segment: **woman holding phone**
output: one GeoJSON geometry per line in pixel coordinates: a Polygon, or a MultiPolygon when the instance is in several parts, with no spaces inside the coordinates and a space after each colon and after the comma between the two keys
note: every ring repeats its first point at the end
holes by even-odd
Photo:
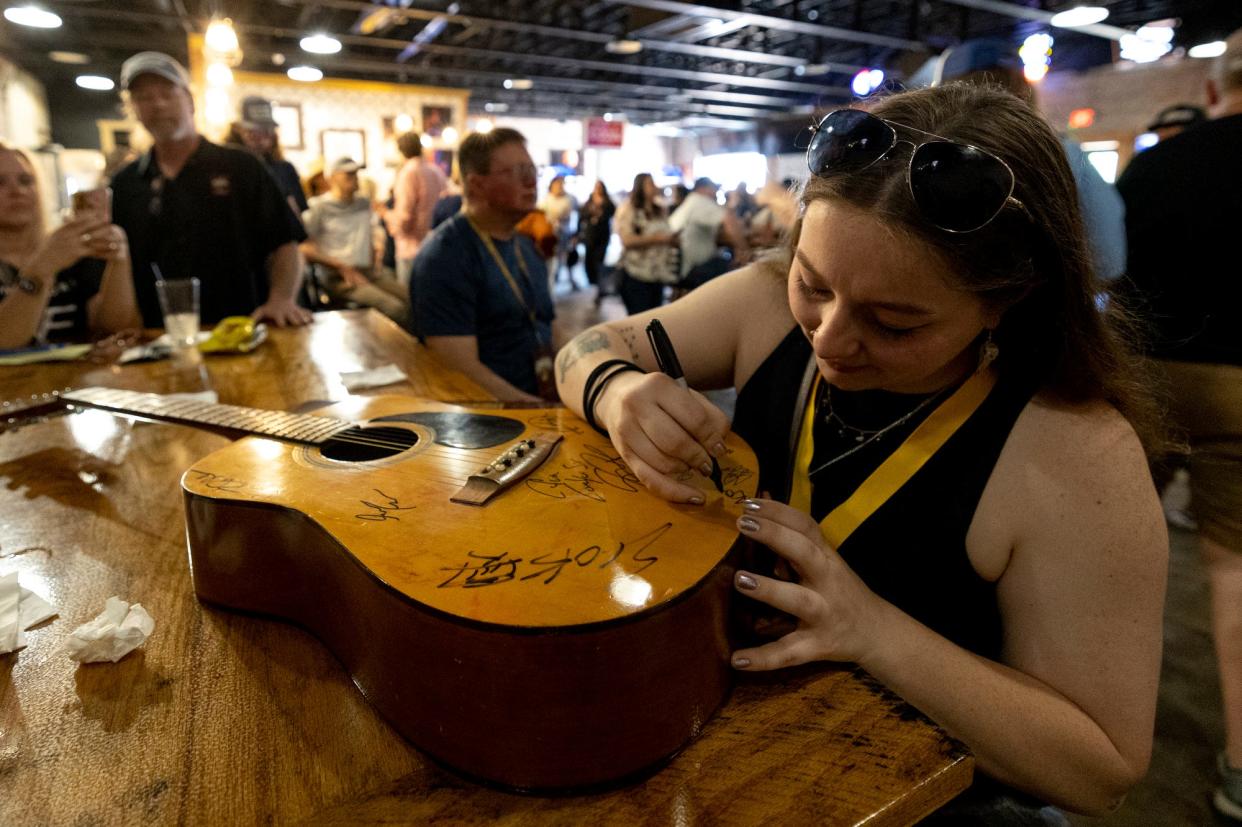
{"type": "Polygon", "coordinates": [[[776,257],[715,280],[658,312],[692,388],[739,388],[733,421],[703,396],[662,375],[641,332],[656,311],[594,327],[561,351],[560,397],[608,433],[620,456],[648,487],[671,501],[713,506],[683,475],[709,472],[728,429],[745,438],[759,458],[761,498],[746,501],[736,527],[792,567],[797,581],[775,576],[780,566],[744,564],[733,579],[738,593],[796,618],[796,629],[777,639],[736,648],[730,661],[737,671],[767,671],[817,661],[855,662],[967,745],[976,758],[976,786],[928,824],[1066,824],[1051,805],[1094,815],[1113,809],[1145,772],[1151,755],[1169,541],[1143,447],[1161,447],[1156,411],[1115,305],[1100,309],[1072,174],[1058,138],[1039,114],[1011,94],[979,86],[951,85],[897,95],[827,114],[817,126],[806,155],[810,173],[788,244],[776,257]]]}
{"type": "Polygon", "coordinates": [[[81,193],[74,199],[74,215],[52,233],[46,232],[42,198],[33,164],[25,152],[0,144],[0,348],[14,348],[60,340],[84,340],[95,334],[142,326],[134,295],[127,241],[124,232],[111,222],[106,190],[81,193]]]}

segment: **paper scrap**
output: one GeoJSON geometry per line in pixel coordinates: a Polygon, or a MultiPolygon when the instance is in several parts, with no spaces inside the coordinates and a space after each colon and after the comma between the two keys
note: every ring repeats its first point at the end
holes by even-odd
{"type": "Polygon", "coordinates": [[[76,628],[70,635],[65,645],[65,651],[71,659],[83,663],[111,661],[116,662],[142,644],[154,630],[154,621],[140,604],[131,604],[114,596],[107,599],[104,611],[92,620],[76,628]]]}
{"type": "Polygon", "coordinates": [[[16,571],[6,575],[0,576],[0,653],[12,652],[25,645],[23,630],[20,624],[20,602],[21,592],[16,571]]]}
{"type": "Polygon", "coordinates": [[[0,577],[0,653],[15,651],[26,645],[24,631],[57,615],[56,609],[38,594],[19,586],[18,572],[13,572],[0,577]]]}
{"type": "Polygon", "coordinates": [[[389,364],[376,368],[352,372],[345,372],[340,374],[342,382],[349,391],[384,386],[404,381],[409,377],[394,364],[389,364]]]}

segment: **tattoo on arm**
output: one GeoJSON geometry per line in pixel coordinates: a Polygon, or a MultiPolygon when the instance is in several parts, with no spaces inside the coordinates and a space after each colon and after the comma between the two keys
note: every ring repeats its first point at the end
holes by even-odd
{"type": "Polygon", "coordinates": [[[616,330],[627,346],[631,359],[636,362],[640,357],[638,346],[638,334],[634,325],[625,325],[616,330]]]}
{"type": "Polygon", "coordinates": [[[565,381],[568,372],[583,356],[608,347],[608,336],[601,330],[589,330],[576,337],[562,350],[558,359],[558,365],[560,369],[560,381],[565,381]]]}

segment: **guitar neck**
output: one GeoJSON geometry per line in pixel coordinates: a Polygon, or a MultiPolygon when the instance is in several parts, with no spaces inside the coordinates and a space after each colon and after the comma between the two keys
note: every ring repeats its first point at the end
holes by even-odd
{"type": "Polygon", "coordinates": [[[352,427],[355,423],[336,418],[272,411],[122,390],[93,387],[62,393],[61,398],[69,404],[177,424],[191,425],[217,431],[231,432],[237,435],[259,435],[297,443],[320,445],[332,437],[352,427]]]}

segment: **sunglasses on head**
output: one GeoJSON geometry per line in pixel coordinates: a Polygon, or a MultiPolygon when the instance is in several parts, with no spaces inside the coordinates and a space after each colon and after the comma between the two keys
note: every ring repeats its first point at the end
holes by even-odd
{"type": "Polygon", "coordinates": [[[925,219],[939,229],[954,233],[968,233],[987,226],[1009,203],[1025,211],[1021,202],[1012,196],[1015,180],[1012,170],[998,157],[975,146],[958,143],[934,134],[885,120],[861,110],[841,109],[829,113],[817,125],[807,150],[807,160],[810,171],[817,176],[826,177],[863,170],[885,158],[901,143],[913,147],[907,171],[907,178],[911,196],[925,219]],[[898,138],[897,128],[918,134],[922,140],[908,141],[898,138]]]}

